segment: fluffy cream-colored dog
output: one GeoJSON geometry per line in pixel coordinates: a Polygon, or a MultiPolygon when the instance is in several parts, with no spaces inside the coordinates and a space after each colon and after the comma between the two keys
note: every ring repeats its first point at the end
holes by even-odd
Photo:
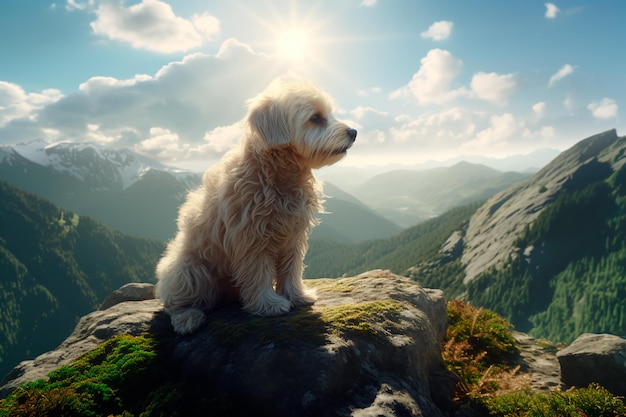
{"type": "Polygon", "coordinates": [[[285,315],[293,306],[312,305],[316,297],[305,289],[302,282],[303,260],[307,247],[307,238],[321,208],[318,195],[321,191],[311,170],[339,161],[356,140],[357,131],[331,116],[332,106],[330,98],[307,81],[287,81],[279,78],[258,96],[250,101],[241,144],[205,173],[200,187],[189,194],[179,213],[177,234],[168,246],[156,269],[158,279],[157,292],[164,304],[176,333],[185,334],[195,331],[205,320],[204,310],[213,308],[220,302],[238,298],[247,312],[263,316],[285,315]]]}

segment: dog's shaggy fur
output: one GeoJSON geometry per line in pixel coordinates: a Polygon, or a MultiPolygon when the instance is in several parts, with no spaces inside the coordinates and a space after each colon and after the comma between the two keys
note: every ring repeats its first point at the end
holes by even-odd
{"type": "Polygon", "coordinates": [[[226,154],[221,162],[211,168],[204,174],[201,186],[189,194],[179,213],[177,235],[169,244],[157,267],[157,293],[163,302],[176,332],[182,334],[191,333],[205,321],[204,311],[226,300],[240,299],[245,311],[262,316],[274,316],[287,313],[294,306],[312,305],[316,297],[305,289],[302,282],[303,260],[307,247],[308,234],[316,221],[315,214],[322,209],[317,195],[321,192],[311,170],[335,163],[343,157],[354,142],[357,131],[333,118],[330,98],[308,82],[277,80],[250,102],[241,145],[226,154]]]}

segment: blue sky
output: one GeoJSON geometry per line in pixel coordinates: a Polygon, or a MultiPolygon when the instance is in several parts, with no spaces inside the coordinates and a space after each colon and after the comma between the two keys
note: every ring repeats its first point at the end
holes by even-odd
{"type": "Polygon", "coordinates": [[[131,149],[173,165],[201,168],[216,160],[239,140],[239,122],[245,114],[245,101],[260,92],[274,78],[291,71],[315,82],[336,99],[337,116],[360,130],[356,145],[342,164],[351,165],[415,163],[431,159],[442,160],[459,155],[502,156],[527,153],[539,148],[564,149],[592,134],[614,128],[624,135],[626,102],[625,1],[540,1],[344,0],[340,1],[58,0],[13,0],[0,3],[0,143],[10,144],[40,138],[49,141],[89,141],[131,149]]]}

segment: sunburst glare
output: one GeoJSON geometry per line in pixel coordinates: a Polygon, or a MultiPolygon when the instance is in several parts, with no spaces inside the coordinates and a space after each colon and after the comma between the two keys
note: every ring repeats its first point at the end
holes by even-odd
{"type": "Polygon", "coordinates": [[[301,61],[305,58],[309,44],[309,35],[301,31],[293,30],[287,30],[278,36],[277,43],[277,52],[279,56],[291,61],[301,61]]]}

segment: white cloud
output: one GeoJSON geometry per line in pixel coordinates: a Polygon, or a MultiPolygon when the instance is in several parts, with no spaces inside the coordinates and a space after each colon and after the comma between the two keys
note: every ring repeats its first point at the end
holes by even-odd
{"type": "Polygon", "coordinates": [[[39,93],[27,93],[18,85],[0,80],[0,126],[5,125],[11,121],[16,119],[25,118],[34,119],[37,111],[46,105],[57,101],[62,98],[62,94],[59,90],[53,89],[46,89],[39,93]]]}
{"type": "Polygon", "coordinates": [[[419,69],[413,76],[411,81],[405,86],[392,92],[389,96],[391,100],[406,97],[414,97],[421,104],[442,104],[459,97],[476,98],[500,105],[505,105],[517,88],[516,74],[503,74],[479,72],[473,75],[470,86],[471,91],[464,87],[452,88],[454,80],[460,72],[464,61],[453,56],[449,51],[440,49],[431,49],[421,61],[421,65],[419,69]]]}
{"type": "Polygon", "coordinates": [[[545,139],[551,139],[555,137],[556,136],[556,132],[554,127],[552,126],[542,126],[539,132],[542,138],[545,139]]]}
{"type": "Polygon", "coordinates": [[[566,109],[571,111],[572,110],[574,109],[574,101],[573,97],[569,94],[564,98],[563,103],[563,105],[566,109]]]}
{"type": "Polygon", "coordinates": [[[551,76],[548,86],[551,87],[556,82],[562,79],[568,75],[572,74],[574,70],[573,66],[569,64],[566,64],[558,70],[555,74],[551,76]]]}
{"type": "Polygon", "coordinates": [[[372,88],[365,89],[361,89],[357,90],[357,93],[358,95],[363,97],[368,96],[371,94],[378,94],[382,92],[382,88],[378,87],[370,87],[372,88]]]}
{"type": "Polygon", "coordinates": [[[380,111],[376,109],[371,107],[358,106],[349,112],[352,115],[358,120],[364,119],[365,118],[370,119],[377,116],[388,117],[388,112],[380,111]]]}
{"type": "Polygon", "coordinates": [[[151,156],[163,161],[170,161],[175,160],[181,156],[181,154],[187,154],[189,146],[181,143],[178,134],[172,132],[168,129],[157,127],[153,127],[149,129],[149,137],[136,144],[133,148],[136,152],[151,156]]]}
{"type": "Polygon", "coordinates": [[[618,106],[616,102],[612,99],[608,98],[604,98],[600,101],[594,101],[590,103],[587,107],[591,112],[594,118],[601,119],[607,119],[616,118],[618,114],[618,106]]]}
{"type": "Polygon", "coordinates": [[[220,32],[220,24],[219,20],[215,17],[207,13],[193,15],[191,20],[196,31],[207,39],[210,40],[214,39],[220,32]]]}
{"type": "Polygon", "coordinates": [[[126,8],[122,3],[105,2],[101,3],[96,10],[97,19],[90,24],[96,34],[110,39],[125,42],[137,49],[144,49],[161,53],[169,53],[185,51],[199,47],[203,42],[213,39],[219,32],[219,20],[207,14],[193,16],[191,20],[184,19],[175,15],[170,5],[158,0],[143,0],[139,3],[126,8]]]}
{"type": "Polygon", "coordinates": [[[368,7],[372,7],[376,5],[378,0],[362,0],[361,5],[362,6],[368,7]]]}
{"type": "Polygon", "coordinates": [[[490,117],[490,126],[477,133],[474,139],[464,144],[464,148],[475,152],[481,150],[487,150],[492,147],[504,148],[507,144],[507,140],[512,138],[523,129],[524,123],[515,119],[513,115],[509,113],[505,113],[499,116],[495,115],[490,117]]]}
{"type": "Polygon", "coordinates": [[[228,126],[219,126],[209,132],[206,133],[203,139],[207,142],[210,148],[218,153],[226,152],[240,142],[242,134],[242,130],[241,123],[235,123],[228,126]]]}
{"type": "Polygon", "coordinates": [[[171,62],[152,75],[143,74],[126,79],[99,76],[91,78],[81,84],[79,90],[64,97],[55,90],[28,95],[18,86],[7,83],[0,84],[0,139],[4,144],[41,137],[51,141],[58,140],[84,141],[88,137],[95,141],[110,143],[115,146],[136,147],[166,160],[193,154],[194,150],[217,158],[228,142],[219,142],[217,134],[227,132],[216,128],[236,123],[244,117],[246,100],[261,92],[274,78],[287,72],[287,67],[281,67],[267,55],[256,53],[248,46],[233,40],[225,41],[218,54],[214,56],[198,53],[189,55],[180,61],[171,62]]]}
{"type": "Polygon", "coordinates": [[[66,10],[70,11],[75,10],[85,10],[94,6],[95,0],[80,1],[72,0],[67,0],[66,7],[65,5],[66,10]]]}
{"type": "Polygon", "coordinates": [[[466,92],[463,90],[451,90],[452,81],[458,75],[463,65],[463,61],[453,56],[449,51],[440,49],[431,49],[421,61],[420,69],[414,74],[411,81],[405,86],[391,93],[389,98],[414,97],[422,104],[431,103],[444,103],[466,92]]]}
{"type": "Polygon", "coordinates": [[[139,74],[134,77],[135,78],[120,80],[113,77],[95,76],[83,83],[79,84],[79,90],[86,93],[91,93],[106,92],[112,89],[117,88],[130,87],[142,82],[146,82],[152,80],[151,76],[143,74],[139,74]]]}
{"type": "Polygon", "coordinates": [[[453,27],[453,22],[447,21],[439,21],[434,23],[425,31],[421,33],[421,37],[431,39],[435,41],[441,41],[447,39],[450,35],[452,31],[453,27]]]}
{"type": "Polygon", "coordinates": [[[532,109],[536,116],[540,118],[544,116],[546,107],[546,103],[544,102],[538,102],[532,106],[532,109]]]}
{"type": "Polygon", "coordinates": [[[433,152],[449,154],[451,150],[457,148],[474,137],[476,130],[486,122],[485,114],[479,111],[458,107],[454,107],[441,112],[423,114],[416,118],[402,117],[396,119],[400,125],[389,129],[390,137],[393,142],[400,144],[409,152],[417,152],[418,155],[433,152]]]}
{"type": "Polygon", "coordinates": [[[552,19],[556,18],[557,15],[560,10],[555,4],[551,3],[544,3],[544,4],[546,8],[545,14],[545,18],[552,19]]]}
{"type": "Polygon", "coordinates": [[[476,96],[478,98],[495,104],[502,105],[506,104],[510,96],[517,88],[517,83],[514,74],[507,74],[501,75],[494,73],[490,73],[478,72],[472,77],[471,86],[472,91],[476,96]]]}
{"type": "Polygon", "coordinates": [[[133,146],[133,150],[137,152],[159,160],[166,163],[173,163],[192,160],[210,160],[215,159],[235,146],[240,142],[242,133],[241,125],[240,121],[228,126],[219,126],[204,135],[203,141],[195,143],[186,141],[177,134],[169,129],[160,127],[154,127],[149,129],[149,136],[133,146]]]}

